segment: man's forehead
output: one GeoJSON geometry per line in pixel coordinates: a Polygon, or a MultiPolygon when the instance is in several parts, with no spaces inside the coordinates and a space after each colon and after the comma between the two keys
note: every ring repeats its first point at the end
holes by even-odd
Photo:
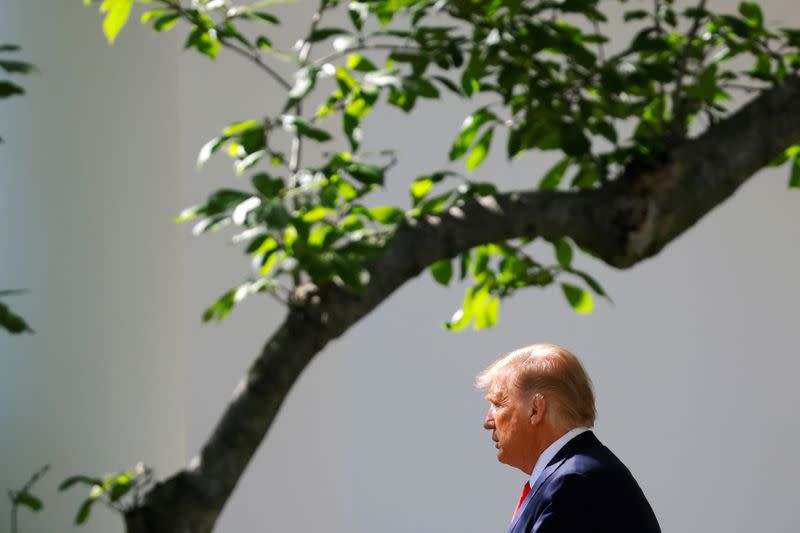
{"type": "Polygon", "coordinates": [[[486,397],[489,398],[506,395],[508,390],[509,377],[510,377],[512,373],[509,368],[500,368],[492,376],[492,378],[488,387],[486,397]]]}

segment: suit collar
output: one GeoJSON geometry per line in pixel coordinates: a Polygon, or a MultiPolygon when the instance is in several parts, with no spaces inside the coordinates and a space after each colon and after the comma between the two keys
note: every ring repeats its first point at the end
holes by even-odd
{"type": "Polygon", "coordinates": [[[571,456],[577,453],[600,445],[600,442],[591,430],[589,430],[577,436],[565,444],[561,449],[548,464],[551,465],[563,459],[571,456]]]}
{"type": "Polygon", "coordinates": [[[530,485],[534,486],[550,462],[555,458],[558,453],[565,445],[578,436],[583,433],[590,430],[588,427],[577,427],[566,432],[561,436],[549,445],[546,449],[542,451],[533,469],[530,480],[530,485]]]}

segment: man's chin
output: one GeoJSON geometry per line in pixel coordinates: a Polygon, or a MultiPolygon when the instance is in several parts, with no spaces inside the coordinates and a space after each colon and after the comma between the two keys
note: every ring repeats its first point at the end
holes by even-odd
{"type": "Polygon", "coordinates": [[[504,456],[503,450],[500,448],[497,449],[496,457],[499,462],[503,464],[508,464],[507,460],[504,456]]]}

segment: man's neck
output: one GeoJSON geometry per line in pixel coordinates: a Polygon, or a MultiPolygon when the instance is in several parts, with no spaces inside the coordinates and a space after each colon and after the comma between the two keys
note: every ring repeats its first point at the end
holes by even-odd
{"type": "Polygon", "coordinates": [[[532,487],[535,484],[538,478],[550,462],[567,443],[582,433],[590,429],[586,427],[577,427],[567,431],[563,432],[556,438],[552,440],[548,446],[546,446],[538,456],[535,464],[530,473],[530,483],[532,487]]]}
{"type": "Polygon", "coordinates": [[[554,443],[564,435],[566,434],[568,430],[559,430],[548,426],[547,428],[542,428],[544,430],[535,443],[532,443],[530,456],[533,461],[522,470],[530,476],[543,453],[554,443]]]}

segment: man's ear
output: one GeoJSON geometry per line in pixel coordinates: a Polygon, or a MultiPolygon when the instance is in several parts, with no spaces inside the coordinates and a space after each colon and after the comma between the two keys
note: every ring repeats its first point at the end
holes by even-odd
{"type": "Polygon", "coordinates": [[[544,397],[541,393],[536,393],[531,397],[530,406],[530,420],[532,425],[537,425],[543,421],[545,417],[547,408],[547,403],[544,397]]]}

